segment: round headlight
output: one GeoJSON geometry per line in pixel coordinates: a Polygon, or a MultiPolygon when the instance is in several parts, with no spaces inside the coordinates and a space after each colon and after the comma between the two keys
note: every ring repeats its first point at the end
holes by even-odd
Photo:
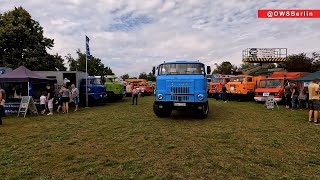
{"type": "Polygon", "coordinates": [[[203,94],[198,94],[198,98],[200,101],[204,99],[204,98],[203,94]]]}
{"type": "Polygon", "coordinates": [[[161,100],[163,99],[163,95],[162,94],[158,94],[158,99],[161,100]]]}

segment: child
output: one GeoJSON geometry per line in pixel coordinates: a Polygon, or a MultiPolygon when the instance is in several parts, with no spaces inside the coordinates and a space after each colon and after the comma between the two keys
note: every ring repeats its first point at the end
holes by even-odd
{"type": "Polygon", "coordinates": [[[40,97],[40,105],[42,112],[41,110],[41,114],[44,114],[46,110],[46,97],[43,92],[42,95],[40,97]]]}

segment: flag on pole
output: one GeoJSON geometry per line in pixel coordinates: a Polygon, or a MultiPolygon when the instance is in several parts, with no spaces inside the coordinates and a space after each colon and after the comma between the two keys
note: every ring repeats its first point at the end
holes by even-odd
{"type": "Polygon", "coordinates": [[[86,60],[90,60],[90,58],[91,54],[90,56],[89,42],[90,39],[86,36],[86,60]]]}

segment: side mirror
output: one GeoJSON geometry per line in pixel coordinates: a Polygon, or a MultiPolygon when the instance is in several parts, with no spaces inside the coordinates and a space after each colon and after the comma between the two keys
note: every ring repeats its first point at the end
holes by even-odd
{"type": "Polygon", "coordinates": [[[207,74],[211,74],[211,67],[209,66],[207,66],[207,74]]]}
{"type": "Polygon", "coordinates": [[[152,72],[153,75],[155,75],[155,67],[153,67],[152,72]]]}

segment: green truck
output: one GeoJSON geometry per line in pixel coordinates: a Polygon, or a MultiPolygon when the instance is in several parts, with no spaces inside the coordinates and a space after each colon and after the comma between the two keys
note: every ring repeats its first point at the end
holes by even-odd
{"type": "Polygon", "coordinates": [[[112,75],[106,75],[108,76],[104,76],[104,82],[106,89],[106,93],[107,91],[108,98],[113,99],[121,100],[123,98],[124,94],[124,85],[122,81],[116,77],[112,75]]]}

